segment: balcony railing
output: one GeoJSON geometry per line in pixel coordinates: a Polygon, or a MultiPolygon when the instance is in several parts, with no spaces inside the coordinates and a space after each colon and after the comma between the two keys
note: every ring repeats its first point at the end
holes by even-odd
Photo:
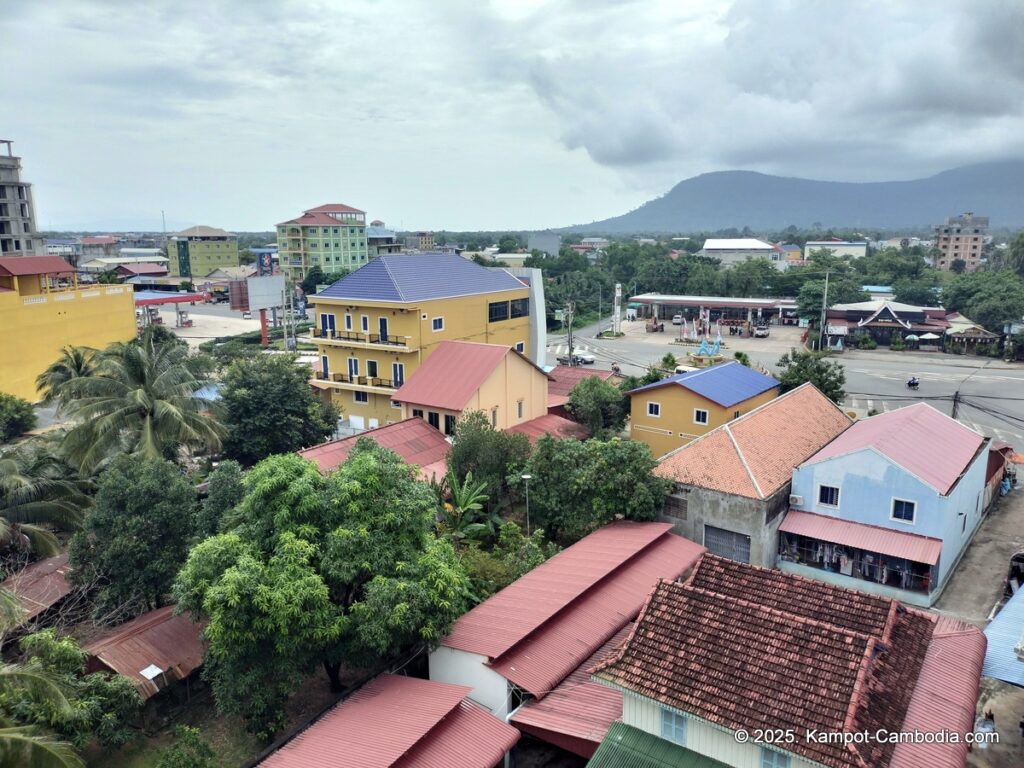
{"type": "Polygon", "coordinates": [[[310,332],[313,338],[364,344],[374,344],[404,347],[408,345],[408,337],[393,335],[386,335],[347,331],[340,331],[313,327],[310,332]]]}
{"type": "Polygon", "coordinates": [[[396,382],[390,379],[380,377],[360,376],[353,376],[343,373],[325,373],[321,371],[315,371],[315,377],[317,380],[349,385],[358,386],[372,387],[384,389],[396,389],[404,382],[396,382]]]}

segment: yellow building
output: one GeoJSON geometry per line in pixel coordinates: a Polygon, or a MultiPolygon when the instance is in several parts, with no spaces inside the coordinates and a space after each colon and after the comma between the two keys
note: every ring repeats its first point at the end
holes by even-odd
{"type": "Polygon", "coordinates": [[[430,357],[392,398],[401,405],[401,418],[420,417],[447,435],[454,435],[456,422],[464,412],[481,411],[487,415],[493,428],[504,430],[547,415],[548,375],[520,353],[505,345],[473,343],[462,341],[442,341],[433,351],[430,357]]]}
{"type": "Polygon", "coordinates": [[[33,401],[39,399],[34,381],[59,355],[62,348],[69,345],[102,348],[113,342],[131,340],[136,334],[133,292],[131,286],[113,285],[78,286],[72,267],[61,258],[54,256],[0,258],[0,327],[3,331],[0,341],[0,390],[33,401]]]}
{"type": "Polygon", "coordinates": [[[239,267],[239,255],[237,235],[212,227],[199,225],[174,234],[168,239],[167,248],[170,276],[189,277],[196,281],[207,276],[217,269],[239,267]]]}
{"type": "Polygon", "coordinates": [[[371,428],[402,419],[402,408],[392,397],[442,341],[461,340],[506,346],[530,355],[530,314],[529,287],[504,270],[488,269],[454,255],[387,255],[374,259],[309,299],[315,314],[311,335],[318,347],[320,366],[313,383],[335,403],[354,428],[371,428]]]}
{"type": "Polygon", "coordinates": [[[660,457],[702,435],[771,400],[779,394],[779,381],[732,361],[704,369],[678,374],[631,391],[630,438],[646,443],[655,457],[660,457]]]}

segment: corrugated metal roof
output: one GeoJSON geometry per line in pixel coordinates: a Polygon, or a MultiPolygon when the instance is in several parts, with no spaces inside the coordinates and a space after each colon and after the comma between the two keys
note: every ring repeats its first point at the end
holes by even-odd
{"type": "Polygon", "coordinates": [[[987,641],[987,645],[982,672],[984,676],[1019,686],[1024,687],[1024,663],[1015,653],[1016,646],[1024,641],[1024,589],[1018,589],[984,630],[987,641]]]}
{"type": "Polygon", "coordinates": [[[57,256],[22,256],[20,257],[0,257],[0,275],[7,276],[20,276],[50,274],[67,274],[74,273],[74,268],[63,259],[57,256]]]}
{"type": "Polygon", "coordinates": [[[455,254],[393,254],[377,257],[316,295],[325,298],[345,300],[364,300],[397,303],[411,303],[436,299],[525,289],[524,284],[505,270],[485,268],[455,254]]]}
{"type": "Polygon", "coordinates": [[[671,452],[661,459],[654,473],[679,484],[692,485],[755,499],[767,499],[789,482],[794,468],[851,426],[852,422],[837,405],[826,397],[810,383],[806,383],[671,452]]]}
{"type": "Polygon", "coordinates": [[[510,722],[521,730],[586,758],[591,757],[612,724],[623,715],[622,694],[619,690],[591,681],[591,669],[625,641],[633,625],[626,624],[547,695],[540,699],[530,699],[510,716],[510,722]]]}
{"type": "Polygon", "coordinates": [[[450,632],[440,643],[444,646],[482,655],[493,659],[508,651],[601,581],[667,533],[673,527],[667,523],[644,523],[621,521],[601,528],[548,560],[458,619],[450,632]]]}
{"type": "Polygon", "coordinates": [[[72,591],[72,586],[65,576],[71,571],[68,561],[68,555],[64,553],[29,565],[0,583],[0,588],[14,594],[24,611],[18,626],[25,624],[59,602],[72,591]]]}
{"type": "Polygon", "coordinates": [[[443,768],[450,765],[462,768],[492,768],[520,737],[516,730],[466,700],[471,688],[394,675],[381,675],[337,706],[260,763],[264,768],[309,768],[315,766],[343,766],[354,768],[443,768]]]}
{"type": "Polygon", "coordinates": [[[986,438],[925,403],[918,403],[857,421],[854,425],[805,462],[809,465],[865,449],[873,449],[942,494],[947,495],[971,464],[986,438]]]}
{"type": "MultiPolygon", "coordinates": [[[[901,728],[902,732],[938,733],[944,731],[960,732],[961,736],[974,730],[975,703],[978,699],[983,660],[986,656],[984,634],[975,627],[949,617],[939,616],[901,728]]],[[[962,737],[961,743],[917,744],[908,743],[896,745],[888,768],[961,768],[965,765],[969,748],[962,737]]]]}
{"type": "Polygon", "coordinates": [[[754,238],[721,238],[713,239],[706,239],[702,250],[748,250],[773,251],[775,247],[770,244],[754,238]]]}
{"type": "Polygon", "coordinates": [[[192,237],[213,237],[224,238],[237,236],[222,229],[205,225],[196,225],[171,235],[171,237],[181,237],[185,238],[192,237]]]}
{"type": "Polygon", "coordinates": [[[621,722],[616,722],[611,726],[606,737],[588,764],[586,768],[729,768],[726,764],[621,722]]]}
{"type": "Polygon", "coordinates": [[[677,579],[692,567],[705,551],[702,546],[671,533],[666,533],[625,563],[516,645],[495,659],[490,665],[498,674],[539,698],[543,697],[575,669],[610,637],[638,615],[647,597],[659,579],[677,579]]]}
{"type": "Polygon", "coordinates": [[[173,615],[174,606],[165,606],[126,623],[111,633],[85,646],[84,650],[109,669],[131,680],[145,699],[153,696],[168,683],[184,678],[202,665],[205,647],[201,637],[203,623],[195,623],[186,615],[173,615]],[[140,672],[152,665],[159,667],[165,674],[152,681],[144,677],[140,672]]]}
{"type": "Polygon", "coordinates": [[[773,378],[745,366],[735,361],[731,361],[710,367],[674,375],[657,382],[632,390],[630,394],[672,385],[678,385],[724,407],[730,407],[779,386],[779,382],[773,378]]]}
{"type": "Polygon", "coordinates": [[[602,380],[614,380],[620,378],[612,371],[605,371],[579,366],[573,367],[565,365],[557,365],[547,373],[551,380],[548,387],[549,399],[551,395],[560,395],[567,398],[573,388],[585,378],[596,377],[602,380]]]}
{"type": "Polygon", "coordinates": [[[380,446],[396,453],[407,463],[422,468],[444,461],[450,446],[443,434],[420,418],[410,418],[396,423],[380,427],[352,436],[318,445],[298,452],[299,456],[315,462],[320,472],[325,474],[337,468],[346,460],[360,438],[371,439],[380,446]]]}
{"type": "Polygon", "coordinates": [[[942,541],[938,539],[840,519],[797,510],[789,510],[778,531],[814,538],[828,542],[862,549],[894,557],[905,558],[918,563],[937,564],[942,550],[942,541]]]}
{"type": "Polygon", "coordinates": [[[544,435],[550,435],[555,438],[585,440],[591,435],[585,425],[557,415],[549,413],[544,415],[508,428],[506,432],[526,435],[532,443],[544,435]]]}
{"type": "Polygon", "coordinates": [[[446,340],[439,343],[430,355],[398,390],[392,399],[399,402],[457,411],[461,411],[486,380],[507,356],[516,353],[508,346],[461,341],[446,340]]]}
{"type": "Polygon", "coordinates": [[[325,204],[309,209],[305,212],[320,213],[365,213],[365,211],[350,206],[345,204],[325,204]]]}

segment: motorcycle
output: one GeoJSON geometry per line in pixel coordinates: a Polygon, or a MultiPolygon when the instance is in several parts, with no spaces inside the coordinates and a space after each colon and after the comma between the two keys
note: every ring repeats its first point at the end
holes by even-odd
{"type": "Polygon", "coordinates": [[[912,378],[905,383],[908,389],[916,391],[919,389],[920,384],[919,380],[915,378],[912,378]]]}

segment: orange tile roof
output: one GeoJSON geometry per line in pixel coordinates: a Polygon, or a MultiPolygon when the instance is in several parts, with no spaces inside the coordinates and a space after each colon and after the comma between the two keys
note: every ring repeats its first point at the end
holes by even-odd
{"type": "Polygon", "coordinates": [[[549,435],[558,439],[569,439],[586,440],[590,435],[588,428],[584,425],[566,418],[549,413],[509,428],[505,432],[525,434],[532,444],[543,435],[549,435]]]}
{"type": "Polygon", "coordinates": [[[845,431],[852,423],[842,410],[812,385],[807,383],[712,431],[665,456],[655,470],[655,474],[683,485],[691,485],[754,499],[766,499],[790,481],[793,469],[845,431]]]}
{"type": "Polygon", "coordinates": [[[602,380],[617,379],[621,378],[612,371],[596,370],[592,368],[574,367],[563,365],[558,365],[548,373],[551,380],[548,387],[549,395],[559,395],[567,398],[574,386],[584,379],[591,377],[596,377],[602,380]]]}

